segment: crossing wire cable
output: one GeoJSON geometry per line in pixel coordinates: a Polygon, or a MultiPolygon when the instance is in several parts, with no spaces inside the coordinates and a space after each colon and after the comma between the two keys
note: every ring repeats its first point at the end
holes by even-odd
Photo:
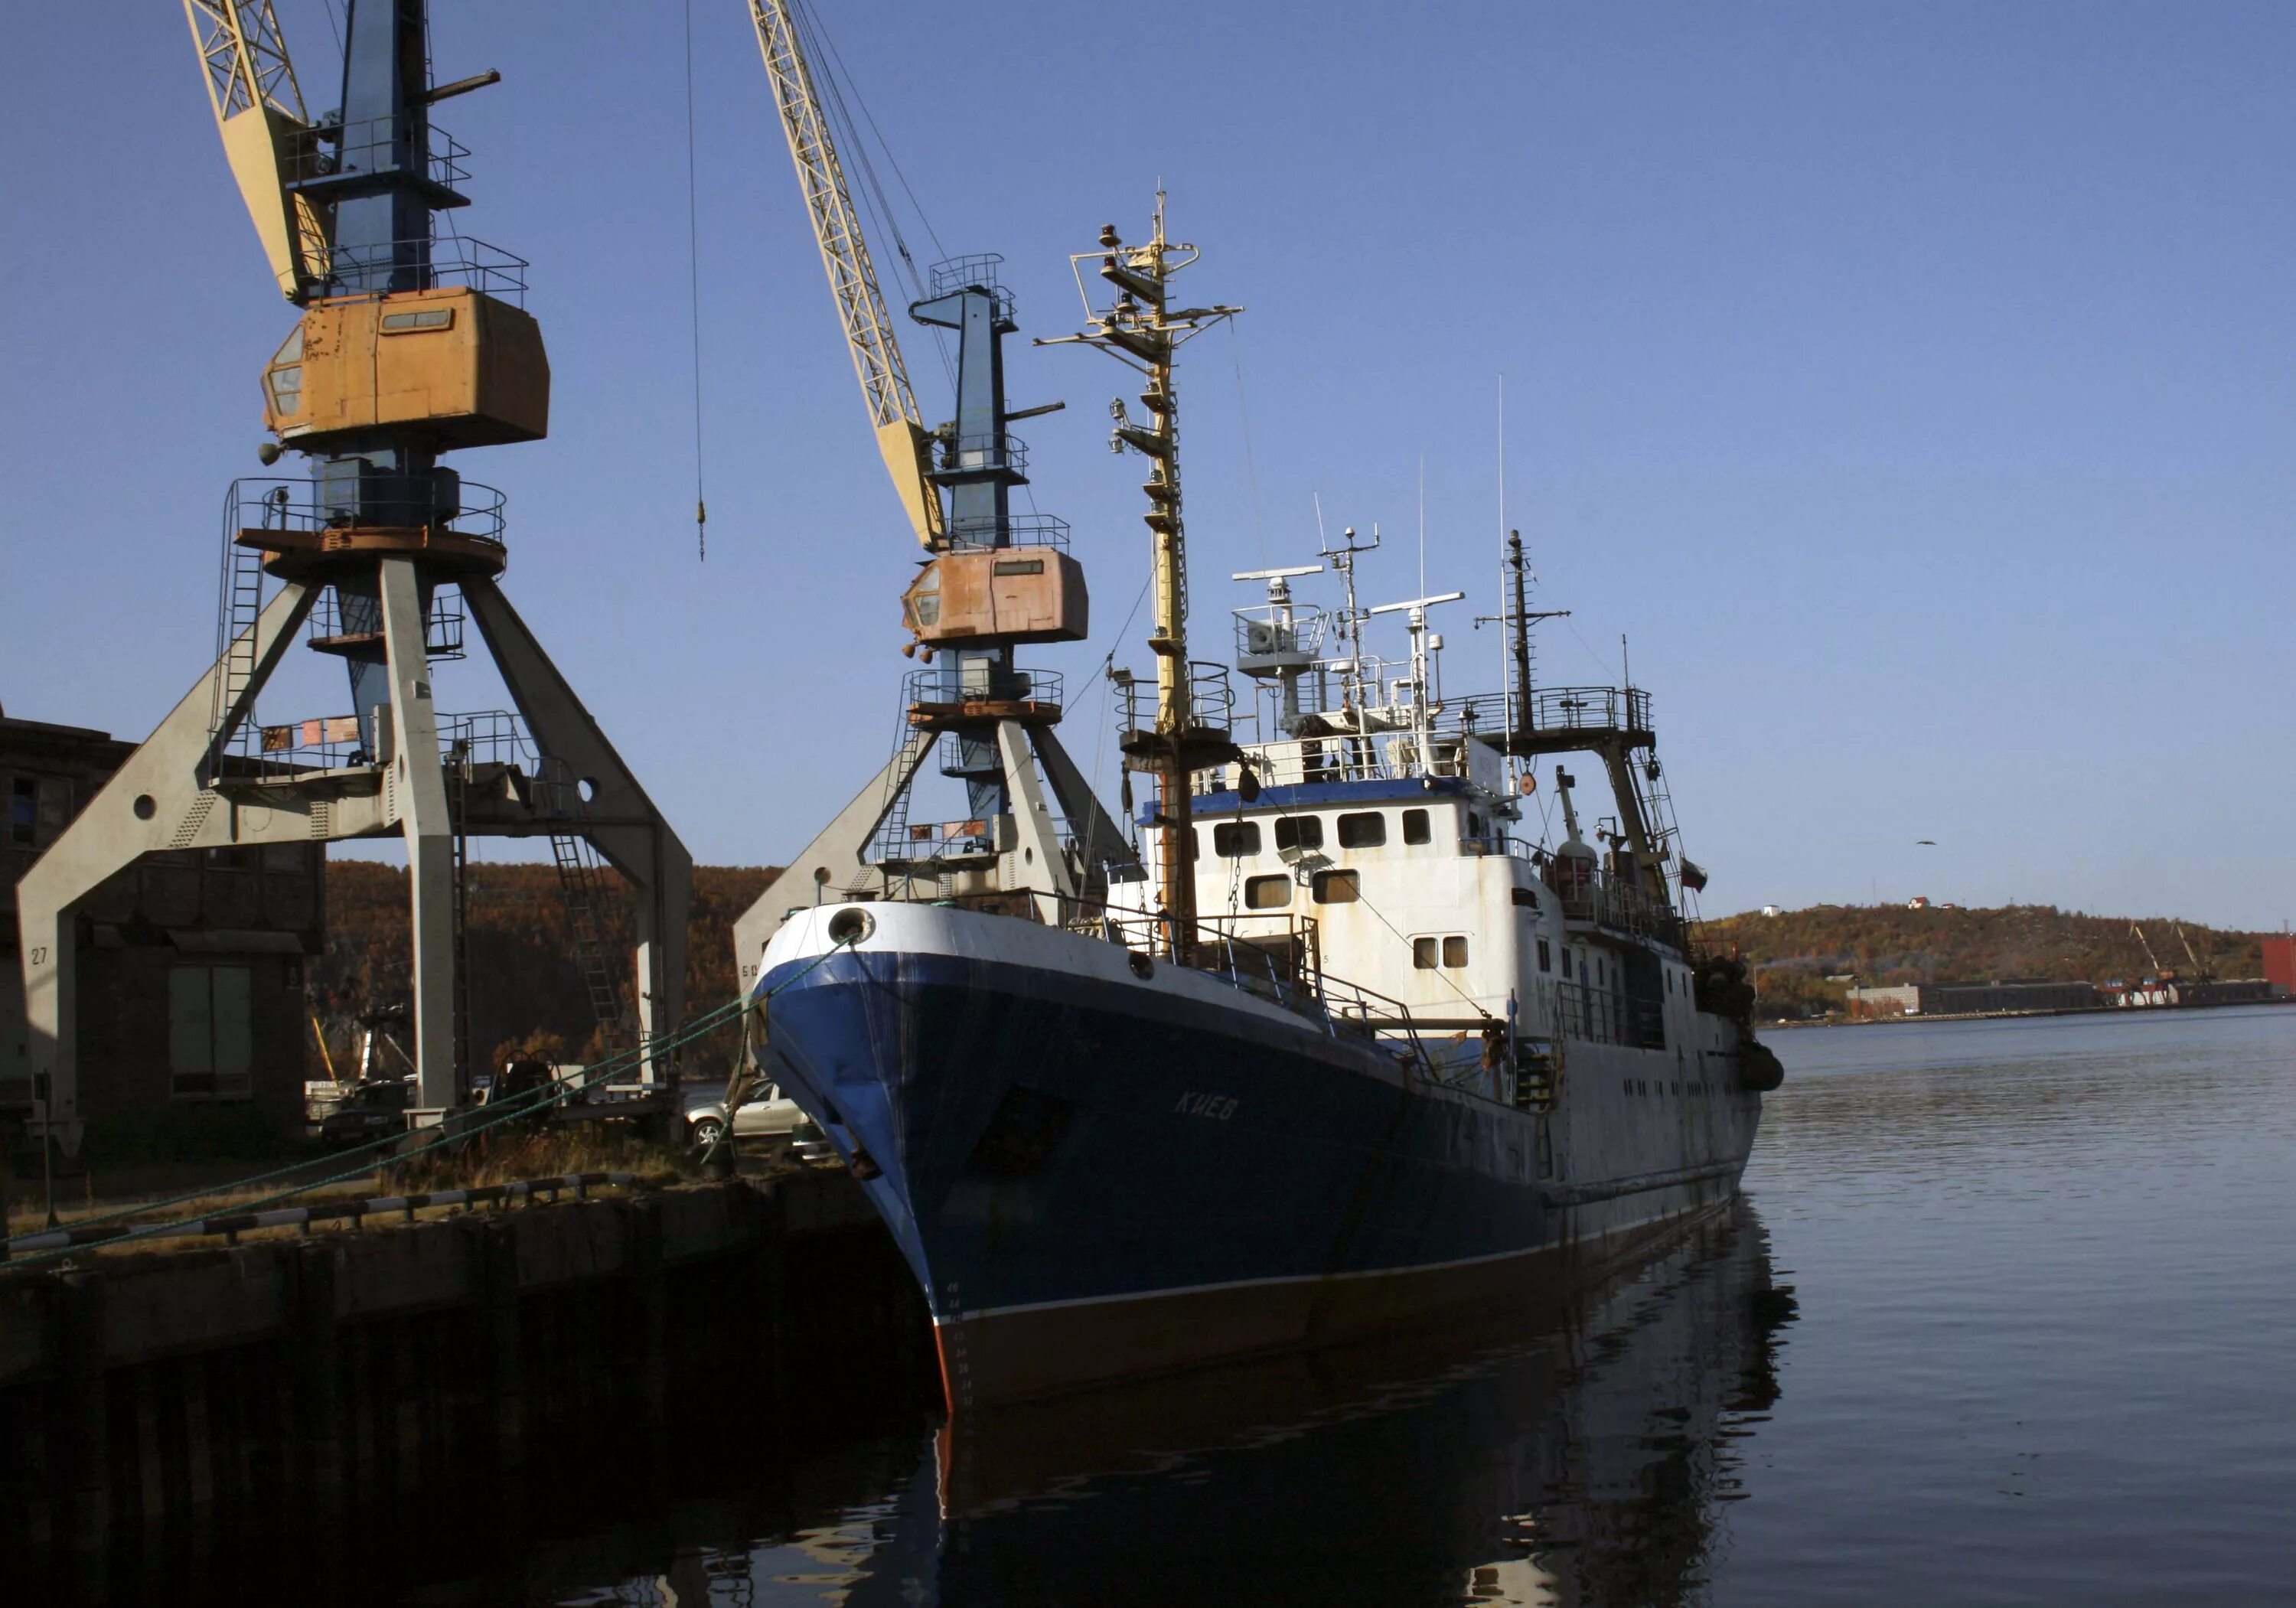
{"type": "MultiPolygon", "coordinates": [[[[790,12],[808,58],[821,68],[816,84],[837,146],[857,168],[862,182],[853,198],[879,233],[891,240],[899,270],[909,284],[913,301],[926,299],[928,286],[909,249],[891,201],[877,176],[869,144],[847,103],[848,92],[879,144],[933,246],[946,259],[947,250],[906,180],[826,29],[800,0],[791,0],[790,12]]],[[[929,326],[948,383],[954,389],[958,381],[955,365],[942,328],[929,326]]]]}
{"type": "Polygon", "coordinates": [[[696,115],[693,71],[692,0],[685,0],[685,59],[689,230],[689,266],[696,496],[697,562],[706,562],[706,501],[704,494],[702,380],[698,254],[698,199],[696,115]]]}
{"type": "Polygon", "coordinates": [[[1226,320],[1231,337],[1242,440],[1252,511],[1255,538],[1261,569],[1268,568],[1261,501],[1254,456],[1237,319],[1231,317],[1226,320]]]}
{"type": "MultiPolygon", "coordinates": [[[[456,1138],[465,1138],[522,1118],[638,1066],[643,1061],[693,1042],[750,1011],[760,997],[750,993],[716,1008],[667,1038],[618,1053],[562,1084],[548,1085],[504,1099],[498,1111],[490,1102],[484,1116],[464,1128],[456,1138]]],[[[229,1184],[212,1185],[161,1202],[123,1209],[64,1225],[74,1229],[101,1226],[282,1178],[309,1164],[299,1162],[229,1184]]],[[[107,1238],[8,1259],[3,1266],[11,1269],[139,1238],[160,1236],[158,1231],[199,1219],[179,1218],[175,1221],[123,1227],[119,1234],[107,1238]]],[[[368,1162],[345,1171],[291,1185],[251,1202],[234,1202],[230,1209],[234,1216],[365,1176],[373,1169],[368,1162]]],[[[761,997],[769,999],[796,984],[837,954],[851,949],[855,938],[843,938],[761,997]]],[[[344,1157],[398,1145],[406,1138],[401,1133],[338,1153],[344,1157]]],[[[435,1138],[403,1158],[410,1161],[441,1143],[435,1138]]]]}

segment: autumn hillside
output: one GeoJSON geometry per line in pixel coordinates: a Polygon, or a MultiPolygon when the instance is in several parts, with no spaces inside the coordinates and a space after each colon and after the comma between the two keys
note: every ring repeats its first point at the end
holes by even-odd
{"type": "MultiPolygon", "coordinates": [[[[554,868],[546,865],[477,863],[469,871],[469,935],[473,1046],[479,1061],[490,1062],[504,1046],[540,1038],[550,1053],[585,1061],[595,1054],[592,1010],[575,963],[569,917],[554,868]]],[[[354,1038],[348,1015],[364,1005],[403,1003],[409,998],[407,884],[402,869],[373,862],[336,858],[327,866],[327,952],[312,976],[333,1054],[343,1057],[354,1038]]],[[[688,1013],[697,1015],[734,997],[731,925],[775,873],[772,868],[696,866],[685,975],[688,1013]]],[[[732,1046],[710,1041],[687,1055],[688,1069],[718,1073],[732,1046]]],[[[627,912],[616,907],[614,945],[627,956],[629,940],[627,912]]],[[[619,891],[619,883],[609,873],[606,884],[619,891]]]]}
{"type": "MultiPolygon", "coordinates": [[[[2071,914],[2049,906],[1914,910],[1898,906],[1826,906],[1766,916],[1754,912],[1709,921],[1704,927],[1710,947],[1737,953],[1752,964],[1763,1014],[1799,1017],[1840,1007],[1847,977],[1860,985],[2023,979],[2095,982],[2143,977],[2157,970],[2132,931],[2131,917],[2071,914]]],[[[2260,976],[2260,933],[2226,931],[2183,923],[2182,934],[2206,969],[2220,978],[2260,976]]],[[[2137,918],[2161,968],[2195,972],[2171,917],[2137,918]]]]}

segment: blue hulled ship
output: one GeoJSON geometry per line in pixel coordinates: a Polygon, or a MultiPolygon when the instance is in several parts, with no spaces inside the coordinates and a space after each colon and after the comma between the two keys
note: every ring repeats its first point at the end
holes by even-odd
{"type": "Polygon", "coordinates": [[[1233,664],[1190,659],[1173,354],[1190,334],[1237,309],[1173,305],[1168,284],[1196,251],[1166,239],[1160,198],[1149,240],[1128,246],[1111,226],[1076,263],[1113,291],[1078,336],[1137,372],[1140,416],[1116,403],[1115,446],[1144,457],[1154,565],[1152,677],[1117,672],[1124,804],[1105,809],[1061,743],[1062,680],[1019,663],[1017,647],[1084,635],[1085,587],[1058,521],[1010,511],[1025,456],[1006,427],[1000,341],[1014,317],[989,258],[946,266],[915,316],[959,332],[957,419],[925,442],[938,536],[903,608],[922,667],[909,675],[895,754],[736,926],[752,1017],[744,1077],[793,1096],[881,1211],[931,1303],[952,1406],[1011,1399],[1412,1325],[1556,1288],[1733,1194],[1778,1063],[1751,1036],[1743,969],[1701,953],[1682,910],[1704,877],[1681,853],[1645,693],[1633,687],[1538,687],[1531,673],[1529,571],[1515,541],[1500,611],[1513,665],[1499,693],[1447,694],[1434,614],[1460,593],[1365,605],[1357,581],[1378,537],[1323,541],[1313,562],[1235,578],[1267,586],[1264,600],[1234,611],[1233,664]],[[1587,841],[1577,780],[1558,760],[1575,755],[1600,768],[1609,798],[1587,841]],[[922,818],[921,777],[937,767],[963,802],[954,819],[922,818]],[[1317,575],[1339,591],[1328,609],[1298,595],[1317,575]]]}

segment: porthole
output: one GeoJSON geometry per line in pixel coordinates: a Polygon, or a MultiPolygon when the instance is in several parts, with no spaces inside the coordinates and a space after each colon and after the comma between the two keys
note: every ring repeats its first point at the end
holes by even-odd
{"type": "Polygon", "coordinates": [[[1245,905],[1250,909],[1274,909],[1288,907],[1292,899],[1293,884],[1289,874],[1274,874],[1247,878],[1243,889],[1245,905]]]}

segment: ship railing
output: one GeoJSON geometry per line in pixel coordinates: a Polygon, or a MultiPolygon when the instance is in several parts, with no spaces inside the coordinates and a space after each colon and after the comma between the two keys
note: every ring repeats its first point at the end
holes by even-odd
{"type": "Polygon", "coordinates": [[[1257,666],[1272,667],[1299,660],[1298,671],[1304,674],[1320,652],[1330,619],[1319,607],[1296,604],[1262,604],[1232,610],[1238,668],[1249,673],[1257,666]]]}
{"type": "Polygon", "coordinates": [[[988,292],[993,299],[996,316],[1005,323],[1013,320],[1016,310],[1013,291],[1000,283],[1001,253],[976,253],[948,258],[933,264],[929,270],[931,294],[936,298],[973,289],[988,292]]]}
{"type": "Polygon", "coordinates": [[[1459,852],[1464,856],[1500,856],[1536,863],[1541,858],[1536,845],[1521,838],[1505,834],[1485,834],[1475,836],[1463,836],[1458,840],[1459,852]]]}
{"type": "Polygon", "coordinates": [[[1564,920],[1590,923],[1635,937],[1651,939],[1686,951],[1686,933],[1680,915],[1641,890],[1603,871],[1573,883],[1560,860],[1550,858],[1546,865],[1546,882],[1556,895],[1564,920]]]}
{"type": "MultiPolygon", "coordinates": [[[[1190,660],[1186,668],[1190,728],[1229,731],[1234,724],[1234,690],[1225,664],[1190,660]]],[[[1126,676],[1113,682],[1118,694],[1119,730],[1127,732],[1160,730],[1160,694],[1158,680],[1152,677],[1126,676]]]]}
{"type": "MultiPolygon", "coordinates": [[[[1281,730],[1280,710],[1263,695],[1250,718],[1251,732],[1242,737],[1253,768],[1263,786],[1341,782],[1414,780],[1429,776],[1471,781],[1477,767],[1466,744],[1471,736],[1488,738],[1494,751],[1500,745],[1496,732],[1472,734],[1434,726],[1423,754],[1414,733],[1394,726],[1405,711],[1390,710],[1374,711],[1374,729],[1265,739],[1259,734],[1264,730],[1281,730]]],[[[1199,792],[1232,790],[1235,781],[1233,766],[1206,773],[1197,784],[1199,792]]],[[[1315,714],[1303,701],[1302,714],[1315,714]]]]}
{"type": "Polygon", "coordinates": [[[1557,985],[1558,1029],[1565,1038],[1628,1047],[1664,1049],[1665,1044],[1663,1002],[1629,995],[1620,990],[1577,982],[1567,982],[1557,985]]]}
{"type": "Polygon", "coordinates": [[[1107,941],[1128,951],[1145,977],[1160,959],[1217,980],[1313,1021],[1331,1035],[1381,1041],[1423,1069],[1431,1066],[1408,1005],[1322,969],[1318,924],[1313,917],[1267,913],[1199,915],[1184,923],[1168,914],[1117,907],[1095,899],[1018,890],[957,895],[933,900],[934,905],[1033,921],[1107,941]]]}
{"type": "MultiPolygon", "coordinates": [[[[1645,742],[1652,731],[1651,694],[1636,687],[1569,686],[1534,688],[1527,700],[1510,700],[1505,693],[1482,693],[1447,701],[1446,716],[1455,727],[1498,742],[1511,731],[1519,738],[1581,733],[1589,740],[1613,736],[1645,742]]],[[[1571,744],[1549,742],[1554,751],[1566,751],[1571,744]]]]}

